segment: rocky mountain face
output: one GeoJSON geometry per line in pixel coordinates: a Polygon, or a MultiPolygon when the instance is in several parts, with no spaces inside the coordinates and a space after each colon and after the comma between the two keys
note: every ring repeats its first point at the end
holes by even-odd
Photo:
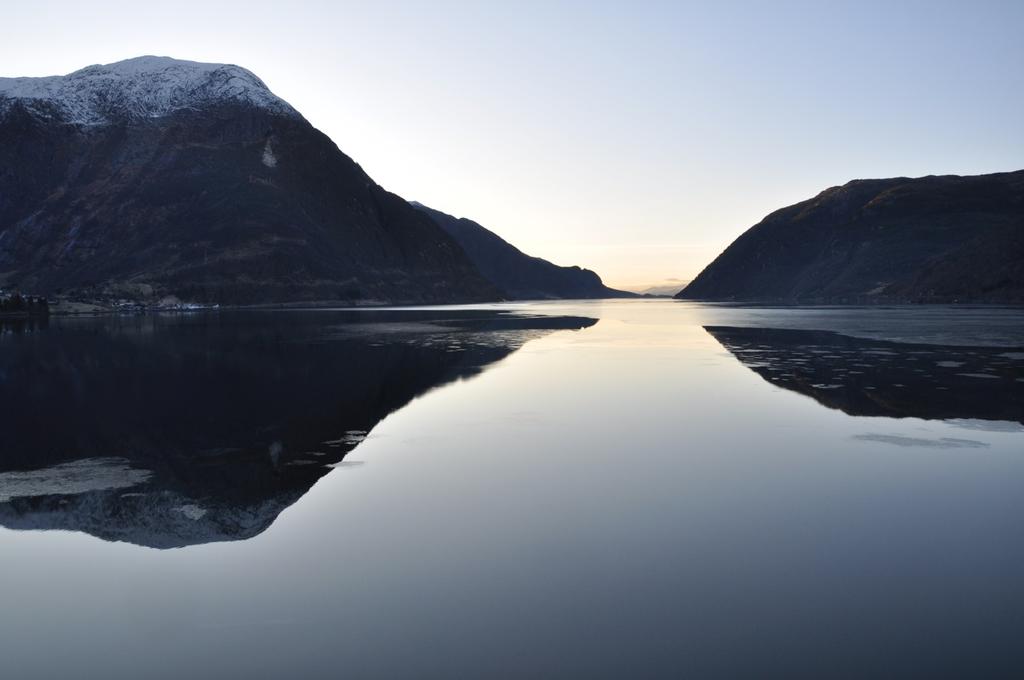
{"type": "Polygon", "coordinates": [[[738,238],[676,297],[684,299],[831,303],[914,302],[1024,303],[1024,171],[976,176],[937,176],[853,181],[843,186],[827,189],[814,198],[774,212],[738,238]]]}
{"type": "Polygon", "coordinates": [[[376,184],[361,168],[250,72],[236,66],[187,62],[159,57],[144,57],[104,66],[93,66],[59,78],[0,78],[0,286],[49,296],[57,293],[146,300],[171,295],[193,302],[250,303],[306,301],[463,302],[499,299],[501,292],[483,277],[455,241],[430,218],[376,184]]]}
{"type": "Polygon", "coordinates": [[[485,277],[512,299],[573,299],[635,297],[635,294],[606,287],[595,272],[575,266],[559,266],[540,258],[529,256],[494,233],[472,220],[456,217],[412,201],[412,206],[427,215],[457,241],[485,277]]]}

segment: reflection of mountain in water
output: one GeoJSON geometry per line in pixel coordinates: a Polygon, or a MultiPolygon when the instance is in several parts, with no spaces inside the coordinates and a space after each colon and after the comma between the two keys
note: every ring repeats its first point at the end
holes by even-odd
{"type": "Polygon", "coordinates": [[[542,317],[472,311],[370,311],[364,312],[293,312],[65,320],[42,326],[0,328],[0,408],[4,414],[0,455],[0,525],[17,529],[64,529],[82,531],[106,539],[162,548],[252,537],[266,529],[281,512],[342,460],[382,418],[431,388],[475,374],[521,347],[528,340],[556,330],[593,326],[595,320],[576,317],[542,317]]]}
{"type": "Polygon", "coordinates": [[[862,339],[825,331],[705,326],[707,331],[746,366],[774,385],[810,396],[823,405],[852,415],[948,419],[959,418],[1024,422],[1024,350],[988,347],[967,347],[901,343],[862,339]]]}

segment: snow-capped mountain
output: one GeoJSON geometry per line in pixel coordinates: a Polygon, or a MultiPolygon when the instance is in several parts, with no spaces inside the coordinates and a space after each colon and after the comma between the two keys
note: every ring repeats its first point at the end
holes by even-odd
{"type": "Polygon", "coordinates": [[[180,61],[163,57],[142,57],[104,66],[92,66],[61,77],[0,79],[0,288],[98,301],[125,299],[154,302],[171,295],[187,302],[222,303],[315,302],[466,302],[499,299],[502,293],[484,278],[456,242],[433,221],[375,183],[363,170],[252,73],[237,66],[180,61]]]}
{"type": "Polygon", "coordinates": [[[248,104],[280,115],[299,116],[289,104],[272,93],[262,80],[246,69],[234,65],[203,63],[156,56],[143,56],[111,64],[90,66],[64,76],[0,78],[0,116],[19,101],[29,110],[43,117],[57,117],[65,122],[82,125],[98,125],[129,119],[162,117],[181,110],[198,110],[222,104],[248,104]]]}

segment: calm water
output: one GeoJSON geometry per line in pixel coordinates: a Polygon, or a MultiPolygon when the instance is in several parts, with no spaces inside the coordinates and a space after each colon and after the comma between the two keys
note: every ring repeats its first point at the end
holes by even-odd
{"type": "Polygon", "coordinates": [[[717,307],[667,301],[620,301],[374,311],[260,312],[105,319],[54,319],[44,326],[0,325],[0,676],[6,678],[273,677],[1023,677],[1024,660],[1024,312],[984,308],[792,309],[717,307]]]}

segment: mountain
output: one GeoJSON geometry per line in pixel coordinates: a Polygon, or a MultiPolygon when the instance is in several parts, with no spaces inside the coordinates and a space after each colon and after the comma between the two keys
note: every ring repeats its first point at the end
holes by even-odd
{"type": "Polygon", "coordinates": [[[685,281],[676,280],[676,282],[668,282],[648,287],[638,292],[642,295],[649,296],[654,296],[671,297],[681,291],[689,282],[685,281]]]}
{"type": "Polygon", "coordinates": [[[676,297],[685,299],[832,303],[905,302],[951,302],[1024,303],[1024,171],[975,176],[936,176],[855,181],[825,190],[816,197],[772,213],[738,238],[676,297]]]}
{"type": "Polygon", "coordinates": [[[513,299],[545,299],[556,298],[569,299],[635,297],[635,294],[606,287],[595,272],[575,266],[559,266],[540,258],[529,256],[491,231],[471,220],[453,216],[412,201],[412,206],[428,216],[456,240],[487,279],[513,299]]]}
{"type": "Polygon", "coordinates": [[[207,64],[148,56],[46,78],[0,78],[0,286],[48,296],[59,293],[98,298],[158,299],[170,295],[194,302],[243,303],[308,301],[463,302],[499,299],[501,293],[479,273],[456,242],[427,217],[375,183],[364,171],[251,72],[234,65],[207,64]]]}

